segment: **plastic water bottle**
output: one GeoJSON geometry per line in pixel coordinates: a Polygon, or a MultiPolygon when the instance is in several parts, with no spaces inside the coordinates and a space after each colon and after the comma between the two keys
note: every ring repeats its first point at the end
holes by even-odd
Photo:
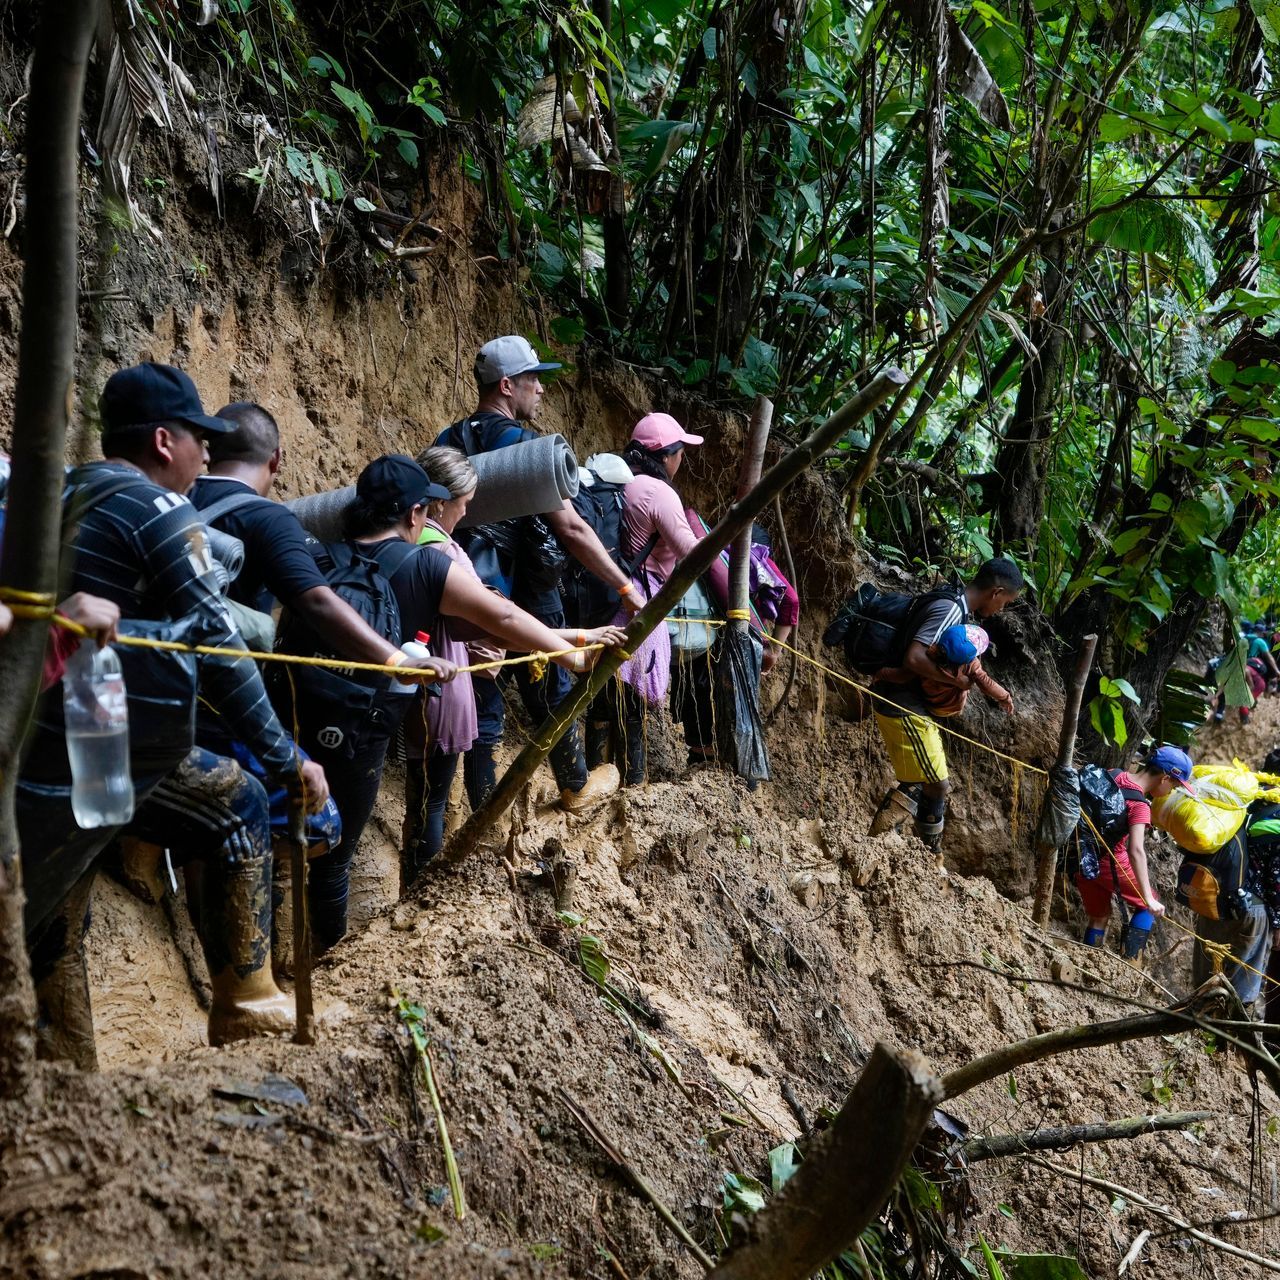
{"type": "Polygon", "coordinates": [[[63,678],[64,714],[67,747],[72,776],[72,809],[78,825],[86,829],[124,824],[133,817],[135,796],[130,771],[128,713],[124,681],[118,655],[109,647],[100,649],[88,639],[69,658],[63,678]]]}
{"type": "MultiPolygon", "coordinates": [[[[432,656],[428,647],[430,636],[428,632],[418,631],[413,641],[407,641],[401,645],[401,651],[406,654],[411,661],[418,662],[432,656]]],[[[410,692],[416,692],[420,686],[416,683],[409,683],[392,681],[397,691],[410,692]]]]}

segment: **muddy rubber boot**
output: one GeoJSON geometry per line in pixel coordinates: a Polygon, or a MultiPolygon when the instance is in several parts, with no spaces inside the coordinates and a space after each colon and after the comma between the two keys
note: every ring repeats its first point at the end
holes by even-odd
{"type": "Polygon", "coordinates": [[[585,758],[588,769],[593,770],[609,761],[611,740],[611,725],[607,722],[589,722],[586,727],[585,740],[585,758]]]}
{"type": "Polygon", "coordinates": [[[211,976],[213,1000],[208,1019],[208,1038],[210,1046],[217,1047],[239,1040],[262,1036],[291,1034],[295,1026],[295,1008],[293,998],[280,991],[276,984],[269,965],[265,963],[242,979],[230,968],[211,976]]]}
{"type": "Polygon", "coordinates": [[[625,769],[623,785],[629,787],[642,786],[648,781],[647,766],[647,754],[643,728],[639,726],[628,726],[624,739],[625,769]]]}
{"type": "Polygon", "coordinates": [[[273,841],[273,854],[271,948],[272,971],[276,981],[293,978],[293,921],[291,849],[287,840],[273,841]]]}
{"type": "Polygon", "coordinates": [[[945,824],[945,816],[939,815],[935,817],[917,817],[914,826],[915,833],[926,847],[934,856],[939,873],[944,876],[948,874],[941,850],[942,841],[945,824]]]}
{"type": "Polygon", "coordinates": [[[164,898],[169,887],[164,868],[165,851],[161,846],[126,836],[119,840],[120,858],[120,875],[127,888],[142,901],[152,905],[160,903],[164,898]]]}
{"type": "Polygon", "coordinates": [[[1122,949],[1125,958],[1135,960],[1140,957],[1149,940],[1154,922],[1154,915],[1145,909],[1137,910],[1123,928],[1121,937],[1122,949]]]}
{"type": "Polygon", "coordinates": [[[83,941],[88,929],[94,874],[91,869],[79,880],[38,934],[29,939],[29,956],[37,1003],[36,1051],[40,1059],[69,1061],[83,1071],[97,1071],[98,1065],[83,941]]]}
{"type": "Polygon", "coordinates": [[[568,812],[577,813],[587,809],[605,799],[616,792],[620,785],[620,774],[613,764],[604,764],[591,771],[583,788],[577,792],[567,789],[561,791],[561,807],[568,812]]]}
{"type": "Polygon", "coordinates": [[[909,790],[902,787],[894,787],[885,796],[875,814],[868,830],[869,835],[881,835],[893,830],[899,829],[908,818],[915,818],[918,806],[917,796],[909,790]]]}
{"type": "Polygon", "coordinates": [[[211,977],[212,1000],[208,1021],[208,1040],[212,1047],[251,1037],[292,1033],[295,1024],[294,1001],[276,986],[271,967],[271,917],[273,860],[269,852],[262,856],[214,860],[206,864],[201,907],[201,936],[211,977]]]}

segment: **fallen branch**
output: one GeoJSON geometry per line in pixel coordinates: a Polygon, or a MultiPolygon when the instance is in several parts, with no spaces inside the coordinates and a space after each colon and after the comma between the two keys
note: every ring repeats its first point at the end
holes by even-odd
{"type": "Polygon", "coordinates": [[[942,1092],[940,1083],[915,1052],[893,1050],[879,1043],[832,1124],[811,1143],[803,1163],[767,1206],[748,1221],[746,1240],[731,1251],[712,1273],[712,1280],[805,1280],[845,1251],[882,1209],[902,1173],[942,1092]]]}
{"type": "Polygon", "coordinates": [[[951,1099],[1016,1068],[1055,1055],[1079,1049],[1106,1046],[1185,1030],[1189,1021],[1201,1016],[1205,1007],[1226,1002],[1225,983],[1208,982],[1188,1000],[1167,1010],[1144,1015],[1062,1029],[1035,1036],[1004,1046],[944,1075],[942,1081],[945,1098],[951,1099]]]}
{"type": "Polygon", "coordinates": [[[1189,1112],[1135,1117],[1118,1121],[1031,1130],[1020,1133],[972,1139],[964,1144],[963,1155],[970,1162],[1025,1154],[1036,1151],[1065,1151],[1077,1145],[1133,1138],[1153,1132],[1183,1129],[1212,1118],[1212,1112],[1189,1112]]]}
{"type": "Polygon", "coordinates": [[[602,1153],[652,1205],[662,1219],[688,1249],[705,1270],[710,1271],[714,1265],[713,1260],[706,1254],[656,1193],[604,1134],[598,1124],[567,1090],[562,1087],[558,1090],[561,1101],[571,1116],[602,1153]]]}
{"type": "Polygon", "coordinates": [[[1028,1163],[1075,1182],[1081,1182],[1111,1195],[1122,1197],[1132,1206],[1146,1211],[1170,1223],[1202,1243],[1275,1273],[1280,1273],[1280,1261],[1250,1252],[1200,1230],[1167,1208],[1151,1201],[1133,1190],[1081,1172],[1077,1169],[1068,1169],[1043,1159],[1033,1156],[1028,1158],[1028,1163]]]}

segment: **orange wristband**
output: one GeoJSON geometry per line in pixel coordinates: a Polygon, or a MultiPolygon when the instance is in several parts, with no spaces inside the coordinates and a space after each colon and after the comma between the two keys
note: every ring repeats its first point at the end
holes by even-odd
{"type": "Polygon", "coordinates": [[[389,657],[383,665],[387,666],[396,667],[404,664],[407,660],[407,656],[402,650],[396,650],[394,654],[389,657]]]}
{"type": "Polygon", "coordinates": [[[618,594],[621,596],[625,596],[631,593],[634,585],[632,582],[628,581],[625,585],[618,589],[618,594]]]}
{"type": "Polygon", "coordinates": [[[577,631],[576,644],[579,648],[585,646],[587,642],[586,633],[582,630],[577,631]]]}

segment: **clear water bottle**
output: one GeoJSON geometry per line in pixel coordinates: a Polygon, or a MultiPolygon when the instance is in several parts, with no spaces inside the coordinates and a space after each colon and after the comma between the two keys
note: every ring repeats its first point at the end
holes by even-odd
{"type": "Polygon", "coordinates": [[[133,818],[134,792],[130,771],[128,713],[124,681],[118,655],[109,647],[100,649],[90,640],[85,640],[69,658],[63,677],[64,715],[67,747],[72,777],[72,809],[78,825],[85,829],[121,825],[133,818]]]}
{"type": "MultiPolygon", "coordinates": [[[[431,656],[429,646],[430,634],[420,630],[413,641],[407,641],[401,645],[401,649],[413,662],[418,662],[431,656]]],[[[409,692],[416,692],[420,686],[415,682],[410,683],[393,681],[393,685],[400,691],[409,692]]]]}

